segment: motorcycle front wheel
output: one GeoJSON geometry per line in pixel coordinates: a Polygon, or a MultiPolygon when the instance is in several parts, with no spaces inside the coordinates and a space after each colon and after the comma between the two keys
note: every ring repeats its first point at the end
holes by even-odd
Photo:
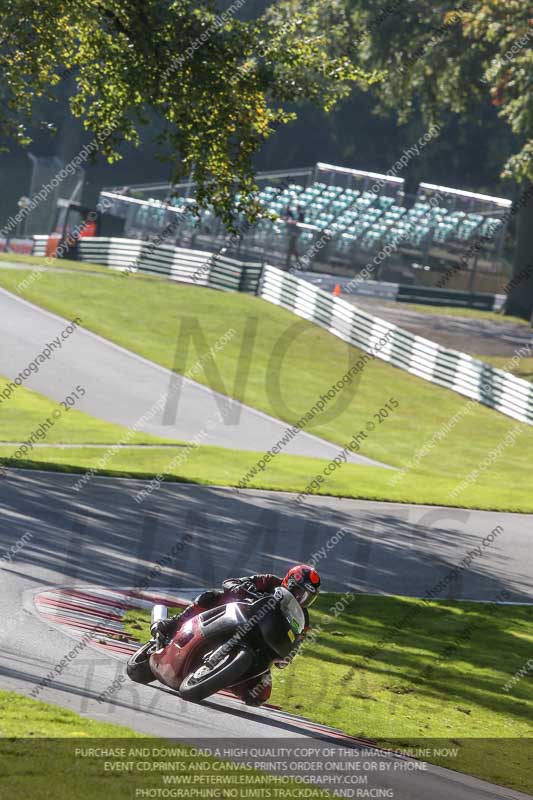
{"type": "Polygon", "coordinates": [[[211,695],[236,683],[243,677],[253,664],[253,654],[247,649],[237,649],[228,654],[214,666],[204,664],[186,677],[180,686],[179,693],[185,700],[197,702],[211,695]]]}
{"type": "Polygon", "coordinates": [[[156,679],[152,672],[149,662],[150,655],[158,648],[154,641],[150,641],[137,650],[128,660],[126,669],[128,677],[133,681],[143,684],[148,684],[156,679]]]}

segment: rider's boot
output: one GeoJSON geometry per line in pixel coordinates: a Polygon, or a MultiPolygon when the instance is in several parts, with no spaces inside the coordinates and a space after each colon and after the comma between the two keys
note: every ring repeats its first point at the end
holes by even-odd
{"type": "Polygon", "coordinates": [[[250,679],[238,685],[234,691],[249,706],[260,706],[269,700],[272,692],[272,677],[269,669],[260,676],[250,679]]]}
{"type": "Polygon", "coordinates": [[[154,640],[157,634],[161,635],[166,642],[172,639],[178,629],[191,619],[206,610],[215,606],[217,602],[224,593],[217,590],[213,590],[204,592],[197,596],[194,601],[187,606],[181,614],[155,622],[151,627],[151,634],[154,640]]]}

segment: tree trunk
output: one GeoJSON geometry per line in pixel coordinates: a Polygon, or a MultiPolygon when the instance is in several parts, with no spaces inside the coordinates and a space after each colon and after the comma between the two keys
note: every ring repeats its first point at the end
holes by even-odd
{"type": "Polygon", "coordinates": [[[530,182],[524,186],[518,201],[523,203],[517,213],[516,236],[516,246],[514,262],[513,275],[508,285],[507,298],[504,311],[506,315],[518,316],[533,323],[533,186],[530,182]]]}

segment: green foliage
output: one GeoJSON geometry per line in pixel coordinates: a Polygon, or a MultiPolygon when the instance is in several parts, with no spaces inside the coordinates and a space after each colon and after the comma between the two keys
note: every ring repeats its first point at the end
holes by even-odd
{"type": "Polygon", "coordinates": [[[253,201],[254,183],[252,158],[263,141],[292,117],[283,106],[308,99],[328,110],[349,93],[355,81],[365,85],[376,78],[365,73],[338,48],[349,25],[341,2],[293,0],[281,10],[274,7],[256,20],[238,19],[246,0],[236,0],[221,13],[215,0],[142,0],[125,4],[117,0],[86,0],[82,4],[58,0],[5,0],[3,27],[0,43],[0,67],[4,78],[0,90],[0,131],[23,145],[29,144],[28,128],[38,99],[54,99],[54,88],[63,80],[71,80],[70,106],[110,162],[119,158],[120,145],[126,141],[137,145],[154,114],[164,125],[157,141],[171,163],[174,181],[193,172],[198,185],[197,201],[201,206],[209,201],[228,224],[233,221],[233,193],[240,192],[242,206],[252,220],[259,212],[253,201]]]}
{"type": "MultiPolygon", "coordinates": [[[[146,755],[138,755],[138,749],[148,749],[152,763],[159,763],[157,778],[161,780],[166,768],[162,770],[161,754],[169,741],[146,736],[128,727],[91,719],[64,708],[0,689],[0,757],[2,764],[0,791],[2,797],[27,798],[34,800],[70,800],[74,797],[82,797],[86,800],[123,800],[154,792],[154,770],[146,768],[146,755]],[[116,756],[110,757],[113,769],[106,767],[106,756],[89,755],[97,749],[115,751],[116,756]],[[76,754],[79,747],[84,747],[85,755],[76,754]]],[[[274,775],[268,776],[263,772],[210,757],[199,756],[196,749],[175,741],[172,746],[181,748],[180,762],[171,758],[168,773],[189,786],[190,774],[199,776],[194,782],[205,786],[205,780],[217,785],[222,773],[227,773],[224,785],[229,796],[241,796],[241,788],[251,782],[260,783],[265,797],[274,796],[279,783],[274,775]]],[[[117,707],[112,708],[107,703],[99,704],[92,698],[91,713],[121,721],[119,694],[117,707]]],[[[293,800],[302,796],[301,782],[291,781],[283,784],[283,797],[293,800]]],[[[332,796],[316,788],[304,796],[320,800],[326,800],[332,796]]],[[[130,691],[129,681],[118,685],[120,691],[130,691]]],[[[190,790],[178,789],[184,796],[190,790]]]]}
{"type": "Polygon", "coordinates": [[[388,77],[377,87],[383,107],[397,109],[401,121],[405,121],[419,104],[428,121],[435,122],[447,108],[460,115],[476,114],[483,105],[492,103],[518,138],[517,153],[510,158],[504,169],[504,175],[520,181],[525,178],[533,179],[533,93],[531,89],[533,70],[533,21],[523,0],[442,0],[436,3],[425,0],[414,0],[408,4],[389,0],[347,0],[351,9],[356,37],[351,46],[358,51],[362,66],[386,71],[388,77]]]}
{"type": "MultiPolygon", "coordinates": [[[[82,317],[84,327],[148,359],[184,374],[232,327],[237,333],[216,355],[217,376],[210,368],[195,371],[194,380],[293,425],[360,358],[360,352],[313,324],[298,320],[288,311],[251,296],[180,285],[139,275],[106,277],[63,273],[46,272],[25,291],[25,298],[68,319],[82,317]],[[206,343],[180,349],[180,364],[175,362],[177,336],[182,335],[193,311],[206,343]],[[253,353],[249,375],[241,390],[237,378],[243,341],[253,353]],[[279,364],[280,343],[291,340],[290,347],[279,364]],[[257,319],[257,336],[250,339],[248,322],[257,319]]],[[[478,404],[462,417],[467,399],[378,360],[367,364],[359,381],[346,391],[332,418],[329,413],[317,416],[307,430],[343,447],[393,395],[400,403],[398,410],[361,443],[361,453],[380,462],[408,470],[396,483],[395,473],[382,468],[347,464],[329,476],[321,487],[322,494],[399,502],[445,505],[532,513],[531,475],[532,427],[524,424],[513,445],[456,498],[449,498],[455,487],[481,466],[489,451],[497,449],[518,423],[478,404]],[[438,434],[459,413],[459,418],[446,437],[438,434]]],[[[173,455],[168,449],[121,449],[108,465],[110,470],[139,475],[167,474],[181,480],[235,486],[257,462],[259,454],[199,446],[185,462],[169,468],[173,455]]],[[[249,483],[250,488],[302,492],[326,466],[324,461],[280,454],[249,483]]],[[[101,463],[102,449],[38,448],[27,458],[84,471],[101,463]]],[[[23,271],[0,270],[0,286],[12,291],[30,274],[23,271]]],[[[103,433],[96,439],[75,434],[74,419],[65,441],[105,441],[103,433]]],[[[16,447],[0,448],[0,459],[11,457],[16,447]]],[[[520,358],[520,369],[528,368],[520,358]]],[[[23,417],[33,408],[27,405],[23,417]]]]}

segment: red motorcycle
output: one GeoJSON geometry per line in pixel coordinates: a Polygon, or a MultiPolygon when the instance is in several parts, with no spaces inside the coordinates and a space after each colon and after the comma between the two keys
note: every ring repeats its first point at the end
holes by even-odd
{"type": "MultiPolygon", "coordinates": [[[[162,643],[159,636],[143,645],[128,661],[127,673],[131,680],[144,684],[157,680],[175,690],[186,700],[198,702],[223,689],[227,689],[237,696],[247,682],[265,673],[275,661],[287,658],[293,650],[296,638],[304,632],[305,620],[302,609],[292,594],[283,587],[277,587],[273,594],[259,596],[251,593],[244,601],[230,602],[202,612],[179,628],[169,643],[162,643]]],[[[166,606],[157,605],[152,608],[152,623],[167,617],[166,606]]]]}

